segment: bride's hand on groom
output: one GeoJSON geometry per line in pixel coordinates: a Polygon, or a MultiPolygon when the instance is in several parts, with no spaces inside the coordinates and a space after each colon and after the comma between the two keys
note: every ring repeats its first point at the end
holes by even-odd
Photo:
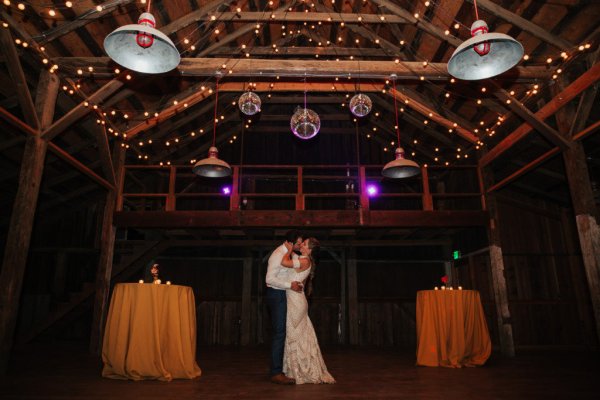
{"type": "Polygon", "coordinates": [[[303,288],[303,284],[302,283],[297,281],[293,281],[291,284],[291,289],[297,292],[302,292],[303,288]]]}

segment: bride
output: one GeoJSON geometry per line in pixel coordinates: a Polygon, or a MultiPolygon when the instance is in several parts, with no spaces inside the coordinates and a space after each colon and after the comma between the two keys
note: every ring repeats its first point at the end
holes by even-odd
{"type": "MultiPolygon", "coordinates": [[[[287,304],[286,335],[284,352],[283,371],[285,375],[295,379],[296,384],[313,383],[335,383],[334,379],[328,371],[321,354],[314,328],[308,316],[308,306],[306,297],[304,292],[296,292],[292,290],[286,290],[287,304]]],[[[292,246],[287,242],[288,252],[283,258],[282,265],[291,269],[288,279],[305,283],[307,295],[310,295],[316,264],[313,256],[317,254],[319,249],[319,241],[312,237],[305,240],[300,247],[301,256],[299,258],[300,266],[293,269],[292,246]]]]}

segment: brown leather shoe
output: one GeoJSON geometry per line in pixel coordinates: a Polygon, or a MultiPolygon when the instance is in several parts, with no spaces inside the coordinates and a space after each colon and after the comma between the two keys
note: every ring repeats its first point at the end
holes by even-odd
{"type": "Polygon", "coordinates": [[[287,377],[287,376],[282,373],[277,374],[271,377],[271,382],[276,384],[287,385],[294,385],[295,383],[295,379],[287,377]]]}

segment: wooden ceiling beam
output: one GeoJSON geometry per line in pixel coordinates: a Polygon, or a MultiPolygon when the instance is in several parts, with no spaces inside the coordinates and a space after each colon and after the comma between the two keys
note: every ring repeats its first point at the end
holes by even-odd
{"type": "Polygon", "coordinates": [[[59,157],[88,177],[105,188],[111,190],[115,190],[115,186],[111,184],[103,178],[98,175],[88,167],[83,164],[68,153],[50,141],[48,144],[48,149],[53,153],[59,157]]]}
{"type": "MultiPolygon", "coordinates": [[[[217,22],[251,22],[255,24],[258,20],[261,23],[302,22],[311,22],[327,24],[344,22],[345,25],[382,24],[404,24],[408,23],[405,19],[393,14],[365,14],[321,12],[290,12],[285,10],[270,13],[268,12],[224,12],[218,14],[217,22]]],[[[212,19],[204,17],[205,22],[212,19]]]]}
{"type": "Polygon", "coordinates": [[[552,143],[564,150],[571,146],[571,142],[563,137],[560,133],[540,119],[520,102],[520,101],[500,87],[495,82],[491,81],[496,88],[493,95],[498,98],[503,105],[519,116],[533,128],[541,134],[552,143]]]}
{"type": "Polygon", "coordinates": [[[429,22],[421,18],[417,19],[415,16],[405,9],[387,0],[372,0],[373,3],[385,8],[394,14],[399,16],[404,19],[409,23],[439,39],[448,43],[457,48],[462,42],[461,40],[451,35],[446,35],[444,30],[429,22]]]}
{"type": "MultiPolygon", "coordinates": [[[[389,78],[391,74],[396,74],[398,79],[419,80],[421,76],[430,81],[447,81],[452,78],[448,72],[446,63],[430,63],[425,68],[422,62],[369,61],[345,60],[338,61],[323,60],[289,59],[285,60],[275,59],[258,59],[246,58],[242,59],[220,58],[182,58],[177,71],[184,76],[215,76],[218,71],[226,73],[227,78],[270,77],[288,77],[333,78],[343,76],[360,76],[365,79],[384,79],[389,78]],[[232,74],[228,73],[231,68],[232,74]]],[[[91,66],[97,69],[112,69],[109,57],[58,57],[52,60],[58,64],[65,67],[64,73],[75,73],[77,68],[91,66]]],[[[529,82],[550,79],[551,73],[546,66],[531,66],[527,67],[516,67],[503,74],[497,79],[506,79],[515,82],[529,82]]]]}
{"type": "Polygon", "coordinates": [[[224,1],[214,0],[192,12],[187,14],[180,18],[162,27],[158,27],[159,30],[169,36],[194,23],[205,21],[205,18],[208,14],[222,6],[229,6],[234,0],[226,0],[224,1]]]}
{"type": "MultiPolygon", "coordinates": [[[[507,10],[499,5],[489,0],[478,0],[477,5],[481,8],[519,28],[520,29],[529,33],[548,44],[562,50],[568,50],[574,47],[574,45],[562,38],[552,34],[544,29],[520,16],[507,10]]],[[[465,0],[472,4],[474,0],[465,0]]]]}
{"type": "Polygon", "coordinates": [[[167,102],[172,105],[162,110],[158,116],[152,117],[124,132],[126,140],[131,140],[141,133],[157,125],[161,122],[172,117],[178,113],[202,101],[212,94],[212,87],[206,86],[202,86],[201,88],[199,84],[194,86],[195,90],[192,90],[189,96],[182,98],[179,95],[167,102]],[[173,103],[177,100],[177,104],[173,103]]]}
{"type": "Polygon", "coordinates": [[[9,29],[0,29],[0,44],[3,48],[7,59],[6,65],[16,90],[19,102],[25,121],[33,128],[37,130],[40,129],[40,123],[27,83],[12,36],[9,29]]]}
{"type": "Polygon", "coordinates": [[[454,122],[449,120],[438,113],[437,111],[430,108],[424,104],[412,98],[400,91],[390,88],[387,93],[401,102],[405,107],[409,107],[431,120],[448,129],[451,129],[464,139],[471,143],[477,143],[480,139],[471,132],[460,125],[454,126],[454,122]]]}
{"type": "MultiPolygon", "coordinates": [[[[544,120],[558,111],[558,110],[600,79],[600,61],[592,67],[578,78],[537,112],[534,114],[538,119],[544,120]]],[[[479,165],[481,169],[493,161],[530,133],[533,129],[529,123],[524,123],[507,136],[479,160],[479,165]]]]}
{"type": "Polygon", "coordinates": [[[42,137],[48,140],[52,140],[56,136],[61,133],[73,124],[88,114],[93,110],[91,106],[87,107],[85,105],[86,101],[90,103],[90,105],[102,103],[105,99],[109,97],[117,91],[123,86],[123,81],[117,78],[108,82],[85,100],[74,107],[62,117],[56,121],[43,132],[42,137]]]}
{"type": "Polygon", "coordinates": [[[52,41],[71,32],[103,17],[111,13],[116,9],[134,2],[134,0],[109,0],[99,5],[103,8],[100,12],[94,7],[85,13],[78,16],[75,20],[63,23],[54,28],[42,33],[34,38],[39,45],[43,45],[52,41]]]}

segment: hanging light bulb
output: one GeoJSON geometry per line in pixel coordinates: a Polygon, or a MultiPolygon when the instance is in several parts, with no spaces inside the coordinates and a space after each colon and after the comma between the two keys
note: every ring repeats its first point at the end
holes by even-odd
{"type": "Polygon", "coordinates": [[[202,159],[196,162],[192,170],[196,174],[203,177],[216,178],[226,177],[231,175],[231,168],[228,163],[218,158],[218,150],[216,146],[217,109],[218,99],[218,86],[219,76],[217,76],[215,91],[215,104],[213,124],[213,140],[212,145],[209,149],[207,158],[202,159]]]}
{"type": "Polygon", "coordinates": [[[307,108],[307,100],[306,77],[305,79],[304,104],[303,108],[299,106],[296,109],[290,120],[290,126],[293,133],[301,139],[310,139],[317,135],[320,129],[320,116],[314,111],[307,108]]]}
{"type": "Polygon", "coordinates": [[[253,115],[261,111],[261,100],[259,96],[255,93],[250,91],[247,91],[241,95],[238,101],[239,109],[246,115],[253,115]]]}
{"type": "Polygon", "coordinates": [[[350,110],[352,114],[358,117],[363,117],[369,114],[372,108],[372,102],[370,98],[366,94],[358,93],[351,98],[349,105],[350,110]]]}
{"type": "Polygon", "coordinates": [[[137,24],[126,25],[116,29],[107,36],[104,41],[104,47],[106,52],[111,59],[124,67],[137,72],[155,74],[167,72],[177,67],[180,61],[180,56],[179,52],[169,37],[155,28],[155,19],[150,12],[150,1],[146,12],[141,14],[137,24]]]}
{"type": "Polygon", "coordinates": [[[454,77],[465,80],[477,80],[486,79],[500,74],[515,66],[522,58],[524,52],[523,45],[508,35],[500,33],[489,33],[487,22],[479,19],[476,0],[474,0],[474,4],[476,16],[476,20],[471,27],[471,38],[461,44],[453,53],[447,65],[448,71],[454,77]]]}
{"type": "Polygon", "coordinates": [[[392,79],[394,82],[394,93],[392,93],[394,97],[394,103],[396,123],[396,127],[398,148],[395,151],[395,159],[386,164],[383,169],[381,174],[385,177],[395,179],[400,178],[407,178],[420,174],[420,168],[418,164],[412,160],[406,159],[404,150],[401,146],[400,137],[400,132],[398,118],[398,111],[396,93],[396,75],[392,75],[392,79]]]}

